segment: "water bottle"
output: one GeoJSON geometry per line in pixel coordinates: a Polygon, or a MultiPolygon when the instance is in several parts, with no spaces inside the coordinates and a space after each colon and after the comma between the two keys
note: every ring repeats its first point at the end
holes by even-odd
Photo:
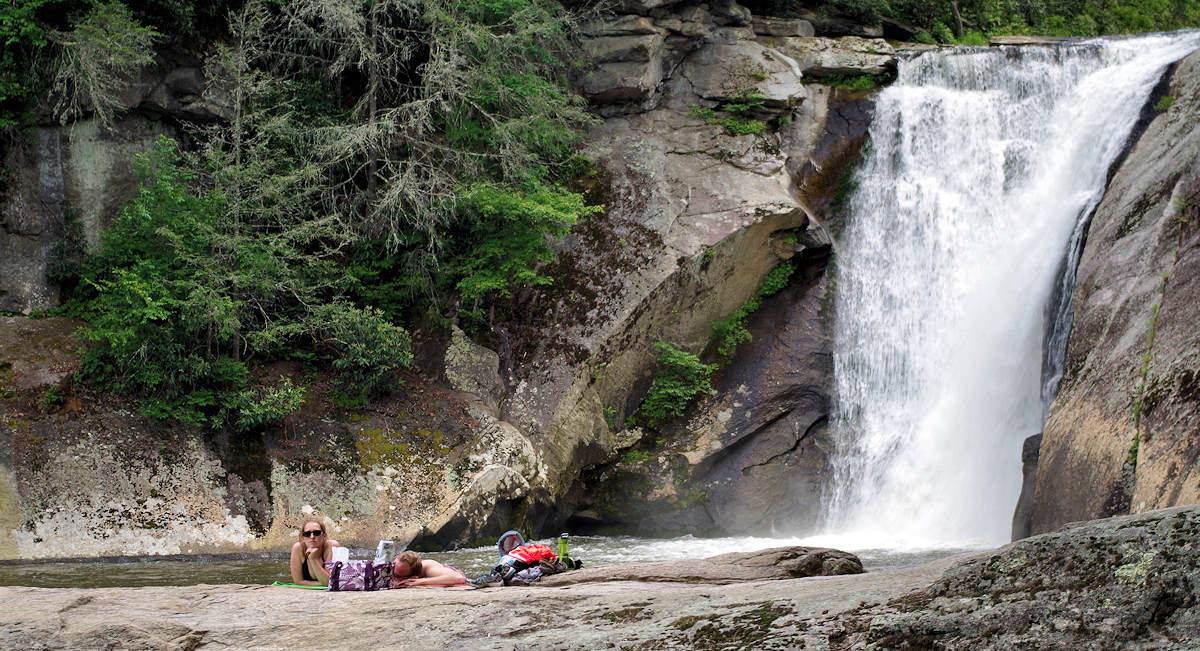
{"type": "Polygon", "coordinates": [[[380,540],[377,546],[374,561],[377,562],[382,562],[387,561],[390,557],[394,548],[393,540],[380,540]]]}
{"type": "Polygon", "coordinates": [[[557,552],[557,557],[565,563],[568,563],[568,533],[562,533],[558,539],[557,552]]]}

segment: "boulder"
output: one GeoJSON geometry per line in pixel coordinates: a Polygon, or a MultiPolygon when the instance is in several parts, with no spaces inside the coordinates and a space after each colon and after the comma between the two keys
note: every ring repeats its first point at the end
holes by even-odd
{"type": "Polygon", "coordinates": [[[658,34],[662,31],[648,17],[633,15],[622,15],[609,20],[593,22],[583,26],[581,30],[586,37],[604,37],[613,36],[658,34]]]}
{"type": "Polygon", "coordinates": [[[791,546],[772,548],[750,553],[735,552],[702,559],[652,562],[637,562],[582,569],[544,577],[536,585],[551,587],[606,581],[655,582],[670,582],[721,585],[743,582],[863,573],[861,561],[853,554],[833,549],[791,546]]]}
{"type": "Polygon", "coordinates": [[[620,0],[619,5],[619,9],[627,13],[633,14],[648,15],[652,12],[656,11],[660,11],[665,7],[677,4],[681,0],[620,0]]]}
{"type": "Polygon", "coordinates": [[[811,37],[815,35],[813,24],[805,20],[753,16],[750,23],[755,34],[762,36],[793,37],[799,36],[804,37],[811,37]]]}
{"type": "Polygon", "coordinates": [[[710,101],[739,101],[750,95],[761,97],[769,108],[778,110],[791,108],[803,101],[807,94],[802,83],[800,72],[788,58],[766,48],[752,40],[717,40],[701,49],[684,62],[678,74],[690,83],[691,91],[701,98],[710,101]]]}
{"type": "Polygon", "coordinates": [[[469,339],[463,331],[455,325],[452,329],[450,341],[445,349],[443,372],[447,382],[451,388],[478,396],[494,411],[503,394],[504,385],[499,373],[500,361],[498,353],[476,343],[469,339]]]}
{"type": "Polygon", "coordinates": [[[709,6],[715,21],[720,25],[733,26],[744,26],[749,25],[752,17],[750,11],[746,8],[740,5],[734,0],[710,0],[709,6]]]}
{"type": "Polygon", "coordinates": [[[824,12],[813,11],[808,9],[800,9],[799,17],[811,23],[814,27],[817,36],[828,37],[837,37],[848,36],[868,38],[879,38],[884,36],[884,29],[882,25],[869,25],[860,21],[824,12]]]}
{"type": "Polygon", "coordinates": [[[35,310],[57,307],[59,300],[57,283],[49,276],[59,261],[76,253],[63,247],[97,247],[101,231],[109,226],[120,208],[137,192],[131,165],[135,156],[150,150],[159,135],[177,136],[177,125],[183,122],[207,122],[230,117],[230,98],[220,84],[204,79],[200,62],[191,57],[166,52],[160,65],[147,68],[121,92],[121,102],[126,111],[106,126],[93,119],[80,120],[66,127],[45,125],[35,128],[31,143],[23,139],[3,152],[3,167],[17,171],[7,182],[10,191],[0,193],[0,311],[27,314],[35,310]],[[74,233],[81,233],[83,241],[73,241],[74,233]]]}
{"type": "Polygon", "coordinates": [[[926,590],[842,619],[845,648],[1011,649],[1020,648],[1192,649],[1200,642],[1200,603],[1195,596],[1200,585],[1200,509],[1187,507],[1073,525],[1057,533],[1032,537],[952,567],[926,590]]]}
{"type": "Polygon", "coordinates": [[[1022,450],[1022,486],[1018,501],[1014,511],[1012,531],[1012,540],[1018,540],[1028,537],[1032,531],[1032,511],[1040,447],[1043,435],[1039,433],[1028,437],[1024,440],[1022,450]]]}
{"type": "Polygon", "coordinates": [[[647,63],[662,56],[663,52],[664,38],[662,34],[630,34],[590,38],[584,41],[584,48],[589,58],[593,63],[600,64],[619,62],[647,63]]]}
{"type": "Polygon", "coordinates": [[[159,136],[175,134],[175,129],[135,113],[117,118],[109,128],[103,128],[96,120],[86,120],[67,127],[40,127],[35,130],[31,143],[23,139],[4,152],[4,164],[15,172],[10,182],[12,190],[0,195],[0,311],[28,314],[34,310],[51,308],[59,305],[59,287],[49,276],[55,266],[82,255],[84,249],[98,246],[101,231],[109,226],[119,210],[138,190],[132,164],[135,156],[149,151],[159,136]]]}
{"type": "Polygon", "coordinates": [[[821,76],[835,74],[847,75],[864,74],[878,75],[895,70],[896,47],[884,40],[852,37],[837,39],[818,37],[763,37],[760,42],[793,59],[799,70],[806,76],[821,76]]]}

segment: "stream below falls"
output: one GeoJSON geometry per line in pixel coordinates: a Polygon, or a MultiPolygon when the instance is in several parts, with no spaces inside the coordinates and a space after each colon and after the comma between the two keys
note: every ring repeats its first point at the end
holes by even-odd
{"type": "MultiPolygon", "coordinates": [[[[269,584],[276,581],[289,582],[286,553],[280,553],[246,558],[232,555],[201,557],[136,557],[64,562],[17,562],[0,564],[0,585],[63,588],[138,587],[147,586],[184,586],[200,584],[269,584]]],[[[583,561],[585,568],[643,561],[662,561],[704,558],[730,552],[746,552],[773,547],[794,545],[825,546],[820,539],[743,537],[650,539],[632,537],[576,536],[571,538],[570,555],[583,561]]],[[[858,554],[869,572],[914,565],[978,548],[954,548],[932,547],[903,550],[885,549],[846,550],[858,554]]],[[[459,568],[472,578],[488,572],[497,562],[497,551],[493,546],[446,552],[427,553],[422,555],[459,568]]],[[[351,557],[355,559],[372,558],[373,550],[352,548],[351,557]]],[[[535,541],[554,546],[557,541],[550,539],[535,541]]]]}

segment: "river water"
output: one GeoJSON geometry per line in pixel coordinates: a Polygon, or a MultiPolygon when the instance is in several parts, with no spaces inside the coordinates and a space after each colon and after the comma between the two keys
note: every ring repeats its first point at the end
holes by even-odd
{"type": "MultiPolygon", "coordinates": [[[[85,588],[102,587],[183,586],[202,584],[269,584],[275,581],[290,582],[285,553],[243,558],[224,556],[203,557],[125,558],[101,561],[0,564],[0,585],[85,588]]],[[[735,551],[743,552],[788,545],[823,546],[821,539],[747,537],[650,539],[630,537],[578,536],[571,538],[570,557],[582,560],[585,567],[599,567],[637,561],[657,561],[702,558],[735,551]]],[[[923,563],[970,549],[933,547],[901,551],[882,549],[857,550],[868,572],[923,563]]],[[[496,564],[498,554],[494,546],[422,555],[458,567],[472,577],[486,573],[496,564]]],[[[352,558],[362,559],[373,557],[373,550],[352,548],[352,558]]],[[[554,548],[556,540],[537,540],[554,548]]]]}

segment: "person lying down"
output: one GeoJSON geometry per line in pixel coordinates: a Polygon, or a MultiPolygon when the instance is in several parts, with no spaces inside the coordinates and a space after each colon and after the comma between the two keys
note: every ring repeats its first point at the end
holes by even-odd
{"type": "Polygon", "coordinates": [[[397,588],[427,586],[450,586],[467,584],[467,577],[462,571],[434,560],[422,560],[416,552],[404,551],[396,556],[392,565],[392,588],[397,588]]]}

